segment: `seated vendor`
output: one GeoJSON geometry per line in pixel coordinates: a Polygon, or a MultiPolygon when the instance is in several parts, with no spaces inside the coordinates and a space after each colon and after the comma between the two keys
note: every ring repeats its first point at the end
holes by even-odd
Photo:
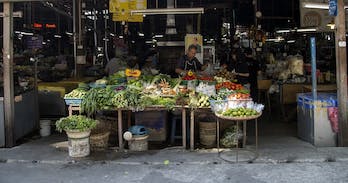
{"type": "Polygon", "coordinates": [[[195,56],[197,52],[197,47],[193,45],[190,45],[188,49],[186,55],[185,55],[178,60],[175,71],[179,76],[184,76],[186,75],[188,71],[199,72],[200,72],[203,70],[203,66],[195,56]]]}

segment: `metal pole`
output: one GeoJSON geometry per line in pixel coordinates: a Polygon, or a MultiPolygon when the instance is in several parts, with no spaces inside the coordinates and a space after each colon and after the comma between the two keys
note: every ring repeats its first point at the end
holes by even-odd
{"type": "Polygon", "coordinates": [[[76,8],[76,0],[73,0],[73,45],[74,63],[75,67],[74,72],[74,76],[76,79],[77,75],[77,43],[76,26],[76,15],[77,17],[76,8]]]}
{"type": "Polygon", "coordinates": [[[93,21],[94,29],[94,49],[93,64],[94,65],[96,64],[97,52],[98,45],[97,34],[97,16],[95,7],[96,5],[96,0],[94,0],[94,7],[92,11],[93,11],[93,15],[94,19],[93,21]]]}
{"type": "Polygon", "coordinates": [[[197,21],[197,33],[200,34],[201,32],[201,14],[198,14],[197,21]]]}
{"type": "Polygon", "coordinates": [[[15,145],[14,132],[14,95],[13,72],[13,16],[13,3],[9,2],[3,2],[3,10],[4,14],[3,21],[3,60],[4,68],[3,66],[4,98],[4,107],[5,125],[6,143],[6,147],[12,147],[15,145]]]}
{"type": "Polygon", "coordinates": [[[345,17],[344,0],[337,0],[338,14],[335,19],[335,24],[337,28],[335,37],[336,41],[335,43],[336,49],[336,65],[337,85],[338,89],[337,94],[339,117],[339,135],[338,140],[339,142],[339,146],[348,146],[348,135],[347,112],[347,63],[346,42],[345,17]]]}
{"type": "Polygon", "coordinates": [[[312,76],[312,91],[313,99],[316,100],[317,98],[317,85],[316,68],[316,41],[315,37],[311,37],[310,40],[311,46],[310,44],[311,48],[311,66],[312,74],[311,72],[312,76]]]}
{"type": "MultiPolygon", "coordinates": [[[[104,49],[105,57],[108,63],[109,61],[110,57],[109,59],[108,48],[108,39],[109,35],[106,35],[110,32],[107,31],[108,25],[108,17],[109,15],[105,13],[104,15],[103,13],[104,21],[104,49]]],[[[105,4],[105,9],[107,9],[107,4],[105,4]]]]}

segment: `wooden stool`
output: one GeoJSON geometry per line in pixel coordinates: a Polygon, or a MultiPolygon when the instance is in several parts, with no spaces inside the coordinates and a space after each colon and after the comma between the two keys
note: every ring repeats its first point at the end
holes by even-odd
{"type": "Polygon", "coordinates": [[[72,116],[74,111],[78,111],[79,115],[81,113],[81,109],[80,105],[76,105],[72,104],[71,105],[70,104],[68,108],[69,112],[69,116],[72,116]]]}

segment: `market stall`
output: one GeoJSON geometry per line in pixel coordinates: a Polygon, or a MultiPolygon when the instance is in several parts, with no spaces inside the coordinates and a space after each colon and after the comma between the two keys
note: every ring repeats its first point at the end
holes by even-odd
{"type": "MultiPolygon", "coordinates": [[[[195,142],[194,136],[195,117],[196,113],[202,111],[212,113],[211,106],[220,101],[228,102],[228,109],[233,109],[239,107],[250,109],[254,107],[254,103],[250,97],[249,91],[244,88],[241,84],[234,83],[224,77],[226,76],[233,77],[232,74],[226,74],[213,77],[201,76],[192,72],[188,72],[187,75],[180,78],[171,78],[170,76],[161,74],[153,76],[145,75],[141,75],[140,71],[134,70],[128,70],[124,71],[120,71],[106,78],[100,79],[88,84],[84,84],[80,83],[78,88],[65,95],[66,104],[71,108],[70,115],[73,115],[73,108],[79,112],[88,116],[93,117],[96,112],[102,110],[117,112],[118,138],[118,144],[120,149],[124,148],[123,134],[124,130],[123,121],[123,111],[129,111],[133,113],[147,111],[155,111],[155,112],[176,110],[180,112],[182,127],[182,146],[186,149],[186,144],[187,114],[190,118],[189,128],[190,130],[190,149],[193,150],[195,142]]],[[[234,114],[231,115],[251,116],[253,111],[234,114]]],[[[151,131],[156,131],[152,135],[157,136],[161,134],[154,129],[148,128],[151,137],[151,131]]],[[[130,120],[127,127],[130,128],[130,120]]],[[[132,118],[127,116],[128,120],[132,118]]]]}

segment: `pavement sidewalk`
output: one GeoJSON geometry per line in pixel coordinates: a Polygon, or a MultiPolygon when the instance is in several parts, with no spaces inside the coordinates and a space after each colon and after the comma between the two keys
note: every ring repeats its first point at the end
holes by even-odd
{"type": "MultiPolygon", "coordinates": [[[[64,164],[78,162],[104,162],[113,164],[132,165],[144,164],[159,165],[168,162],[176,164],[190,164],[194,165],[213,164],[221,164],[228,163],[220,158],[217,149],[197,149],[194,151],[185,150],[176,147],[159,150],[153,150],[139,153],[127,152],[120,152],[116,150],[109,150],[101,152],[92,152],[90,156],[85,158],[73,159],[68,156],[67,149],[57,148],[57,144],[67,140],[65,136],[61,135],[52,135],[52,136],[32,141],[13,148],[0,148],[0,162],[5,163],[16,163],[21,162],[25,163],[30,162],[52,164],[64,164]]],[[[348,161],[348,148],[335,147],[317,148],[310,144],[293,137],[260,137],[259,144],[259,155],[257,159],[249,163],[308,163],[331,162],[337,162],[348,161]]],[[[243,151],[239,153],[239,161],[250,159],[252,153],[243,151]]],[[[222,154],[221,156],[234,161],[235,151],[222,154]]]]}

